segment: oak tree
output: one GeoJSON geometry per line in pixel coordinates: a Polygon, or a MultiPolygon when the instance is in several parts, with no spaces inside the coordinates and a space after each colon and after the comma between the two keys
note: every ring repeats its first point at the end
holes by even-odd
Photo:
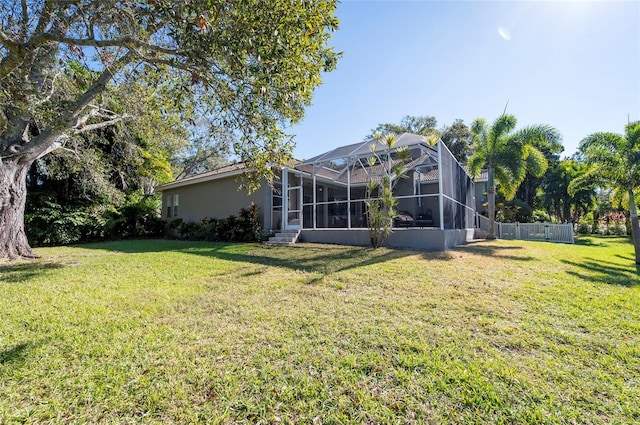
{"type": "Polygon", "coordinates": [[[338,55],[326,43],[339,23],[334,16],[336,0],[243,0],[232,2],[220,0],[140,0],[128,2],[112,0],[0,0],[0,257],[34,257],[23,229],[27,172],[34,161],[68,144],[82,133],[124,122],[137,113],[134,103],[129,110],[110,110],[102,95],[113,87],[128,83],[150,73],[158,75],[154,95],[166,100],[162,107],[179,110],[188,104],[211,117],[213,124],[234,131],[238,136],[233,147],[239,159],[246,161],[256,176],[270,177],[270,164],[286,161],[291,156],[292,140],[283,129],[302,118],[306,106],[310,103],[313,90],[321,81],[321,73],[335,68],[338,55]],[[81,64],[90,75],[90,80],[74,82],[61,77],[72,60],[81,64]]]}

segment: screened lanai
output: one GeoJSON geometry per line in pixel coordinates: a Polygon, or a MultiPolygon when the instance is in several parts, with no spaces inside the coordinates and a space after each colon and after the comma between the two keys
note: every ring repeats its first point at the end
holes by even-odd
{"type": "Polygon", "coordinates": [[[384,173],[388,173],[388,165],[400,161],[397,154],[398,149],[407,149],[411,157],[406,161],[407,171],[404,178],[398,181],[390,180],[394,196],[398,201],[397,209],[398,215],[392,222],[392,227],[399,229],[431,228],[444,230],[474,228],[475,205],[473,180],[440,140],[433,145],[422,136],[405,133],[396,137],[396,143],[390,151],[383,141],[368,141],[341,147],[301,162],[290,168],[284,168],[282,172],[281,188],[272,192],[273,223],[286,230],[299,229],[366,229],[368,225],[366,206],[368,180],[381,180],[384,173]],[[377,160],[371,161],[372,155],[377,160]]]}

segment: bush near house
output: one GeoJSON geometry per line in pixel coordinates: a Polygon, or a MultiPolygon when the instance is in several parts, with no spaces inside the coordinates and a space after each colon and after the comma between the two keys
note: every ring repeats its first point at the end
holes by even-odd
{"type": "Polygon", "coordinates": [[[179,218],[174,220],[170,223],[169,228],[174,231],[173,236],[183,240],[229,242],[259,242],[268,239],[268,233],[263,230],[259,221],[259,217],[256,205],[252,204],[249,208],[242,208],[238,215],[232,215],[226,218],[221,219],[213,218],[203,218],[200,223],[192,222],[185,222],[179,218]]]}
{"type": "Polygon", "coordinates": [[[147,196],[140,193],[127,194],[127,199],[118,208],[105,203],[91,205],[71,204],[65,205],[53,198],[44,196],[36,202],[33,198],[25,215],[25,227],[30,244],[34,246],[56,246],[82,242],[137,238],[158,238],[164,236],[167,223],[159,217],[159,199],[154,196],[147,196]]]}

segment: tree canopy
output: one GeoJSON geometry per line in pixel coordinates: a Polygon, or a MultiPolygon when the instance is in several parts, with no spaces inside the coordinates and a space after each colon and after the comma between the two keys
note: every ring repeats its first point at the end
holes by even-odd
{"type": "Polygon", "coordinates": [[[393,134],[411,133],[426,136],[437,136],[440,134],[436,129],[437,121],[435,117],[426,115],[424,116],[410,116],[408,115],[403,117],[399,124],[389,123],[382,123],[377,125],[365,138],[365,140],[371,140],[380,135],[393,134]]]}
{"type": "Polygon", "coordinates": [[[466,163],[469,157],[473,152],[473,138],[469,128],[462,119],[456,119],[453,124],[445,128],[441,133],[440,137],[456,159],[461,163],[466,163]]]}
{"type": "Polygon", "coordinates": [[[0,0],[0,184],[0,256],[33,256],[24,236],[23,219],[27,170],[33,161],[60,147],[68,147],[80,134],[127,121],[140,113],[134,100],[140,92],[154,100],[160,118],[171,117],[177,111],[184,121],[196,114],[208,115],[212,126],[225,129],[235,135],[232,148],[241,160],[246,161],[257,177],[271,177],[271,164],[285,162],[291,157],[292,139],[283,131],[286,126],[301,119],[323,72],[334,69],[339,56],[327,43],[338,22],[334,15],[336,0],[293,2],[286,0],[248,0],[233,2],[218,0],[153,0],[126,2],[111,0],[20,1],[0,0]],[[121,94],[132,99],[120,110],[111,109],[105,92],[127,87],[121,94]],[[78,78],[66,78],[73,60],[78,78]],[[147,91],[138,91],[139,80],[147,91]]]}

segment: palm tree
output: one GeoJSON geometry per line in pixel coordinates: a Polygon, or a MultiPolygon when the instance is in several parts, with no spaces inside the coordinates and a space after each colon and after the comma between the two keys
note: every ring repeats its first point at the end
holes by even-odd
{"type": "MultiPolygon", "coordinates": [[[[628,198],[633,241],[635,253],[635,263],[640,265],[640,232],[637,209],[635,202],[634,191],[640,184],[640,120],[626,125],[624,135],[602,132],[589,135],[580,142],[579,151],[584,155],[584,159],[592,168],[582,177],[593,179],[601,185],[609,185],[619,191],[627,194],[628,198]]],[[[577,178],[569,187],[570,191],[575,190],[582,180],[577,178]]]]}
{"type": "Polygon", "coordinates": [[[543,192],[543,203],[547,208],[550,215],[554,215],[558,221],[578,223],[580,218],[595,207],[595,184],[592,179],[586,179],[581,177],[591,169],[586,163],[575,158],[570,158],[561,161],[548,169],[540,186],[543,192]],[[574,186],[574,191],[569,191],[570,184],[580,177],[581,184],[574,186]]]}
{"type": "Polygon", "coordinates": [[[544,154],[532,145],[537,141],[556,142],[560,140],[560,136],[557,130],[547,125],[534,125],[514,132],[517,122],[515,116],[504,113],[489,127],[484,119],[478,118],[471,124],[471,131],[475,146],[475,152],[469,159],[469,168],[471,173],[477,176],[481,168],[486,168],[488,172],[487,194],[488,198],[489,234],[488,238],[495,239],[495,188],[496,182],[500,184],[500,188],[507,200],[513,199],[518,187],[526,177],[527,172],[534,176],[539,177],[543,175],[547,168],[548,164],[544,154]]]}

